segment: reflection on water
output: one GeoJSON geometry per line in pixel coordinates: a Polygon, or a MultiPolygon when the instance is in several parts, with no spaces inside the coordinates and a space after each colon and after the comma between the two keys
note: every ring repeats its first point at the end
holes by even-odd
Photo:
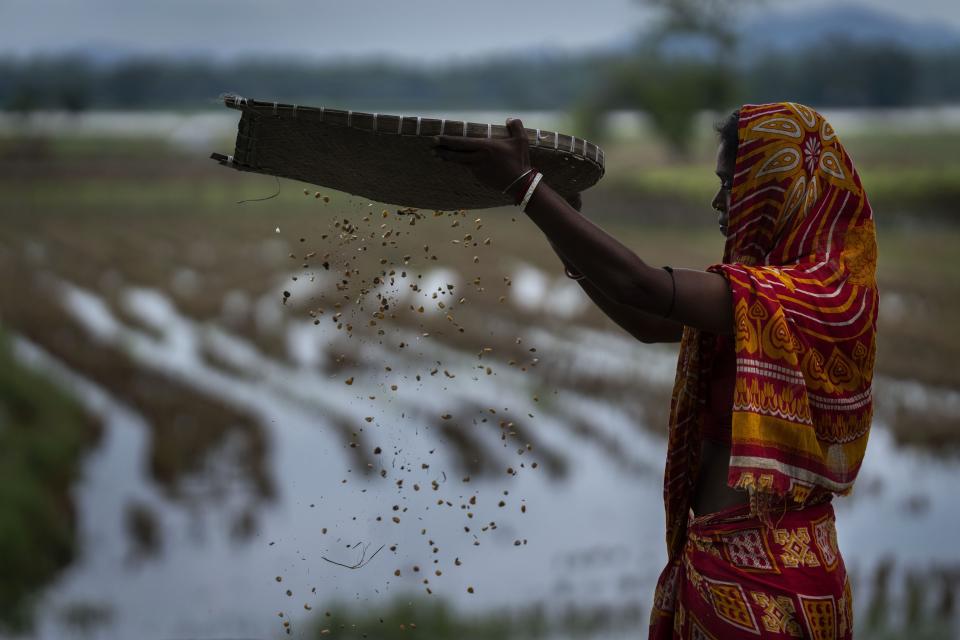
{"type": "MultiPolygon", "coordinates": [[[[171,377],[253,419],[263,434],[263,479],[251,479],[247,431],[229,431],[208,450],[201,464],[177,477],[177,492],[161,487],[151,469],[151,431],[140,413],[23,337],[15,341],[17,357],[71,389],[104,423],[104,441],[89,459],[75,493],[80,518],[81,556],[42,597],[38,635],[56,639],[87,624],[111,637],[277,636],[281,611],[296,626],[332,599],[378,608],[404,592],[431,593],[463,610],[543,604],[551,612],[577,607],[649,607],[654,582],[664,560],[661,487],[665,441],[627,397],[641,386],[655,403],[666,403],[675,360],[673,349],[643,346],[623,337],[570,324],[554,332],[523,325],[507,313],[485,319],[491,330],[537,347],[527,372],[503,364],[500,353],[467,353],[411,330],[396,335],[412,346],[401,353],[373,340],[358,341],[347,355],[342,334],[331,324],[277,318],[290,358],[278,358],[222,323],[199,322],[182,313],[164,291],[126,286],[114,307],[93,291],[63,280],[54,283],[65,313],[95,343],[122,349],[138,367],[171,377]],[[386,544],[367,566],[352,570],[327,561],[351,565],[386,544]]],[[[881,422],[875,426],[855,496],[837,501],[839,542],[863,607],[872,595],[870,579],[890,556],[897,557],[894,574],[960,565],[954,538],[960,524],[951,489],[960,480],[956,466],[919,451],[899,448],[881,422]]],[[[955,393],[879,379],[878,415],[897,403],[938,402],[938,410],[958,415],[955,393]]],[[[546,305],[555,279],[522,264],[512,278],[528,305],[546,305]]],[[[460,277],[455,272],[425,272],[421,293],[393,292],[418,300],[460,277]]],[[[284,280],[250,304],[277,309],[284,280]]]]}

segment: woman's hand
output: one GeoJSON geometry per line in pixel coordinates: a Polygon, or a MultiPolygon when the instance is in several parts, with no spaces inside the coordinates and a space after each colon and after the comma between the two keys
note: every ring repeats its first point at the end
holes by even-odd
{"type": "MultiPolygon", "coordinates": [[[[511,135],[505,139],[474,138],[444,135],[434,137],[434,154],[446,161],[458,162],[468,167],[480,183],[502,193],[518,177],[530,168],[528,141],[521,120],[507,118],[506,125],[511,135]]],[[[512,185],[515,190],[518,185],[512,185]]]]}

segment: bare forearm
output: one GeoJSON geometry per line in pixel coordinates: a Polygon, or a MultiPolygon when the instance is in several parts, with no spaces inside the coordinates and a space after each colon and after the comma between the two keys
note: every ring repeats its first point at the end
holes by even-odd
{"type": "Polygon", "coordinates": [[[546,184],[540,184],[526,208],[526,213],[543,232],[558,252],[608,298],[621,304],[627,302],[643,311],[661,315],[671,302],[672,288],[669,275],[661,269],[648,266],[631,250],[580,213],[546,184]]]}
{"type": "Polygon", "coordinates": [[[584,276],[596,293],[614,304],[613,312],[597,301],[588,289],[587,294],[615,321],[640,339],[646,341],[671,341],[679,338],[682,324],[719,334],[731,334],[733,330],[732,297],[725,278],[716,273],[675,268],[672,272],[647,265],[628,248],[580,214],[578,210],[546,185],[542,185],[534,194],[526,209],[527,214],[543,232],[565,265],[584,276]]]}
{"type": "Polygon", "coordinates": [[[645,343],[676,342],[682,338],[683,327],[681,324],[648,314],[628,306],[617,303],[606,297],[601,290],[592,284],[586,277],[577,281],[588,296],[611,320],[638,340],[645,343]]]}
{"type": "MultiPolygon", "coordinates": [[[[660,317],[654,316],[614,301],[605,294],[585,276],[575,280],[591,300],[614,322],[637,339],[644,343],[667,342],[678,342],[682,336],[683,327],[680,323],[660,317]]],[[[563,264],[566,270],[575,272],[576,268],[551,242],[551,246],[563,264]]]]}
{"type": "MultiPolygon", "coordinates": [[[[610,300],[656,317],[661,314],[681,324],[717,333],[733,333],[732,297],[727,281],[722,275],[705,271],[679,270],[668,271],[648,266],[628,248],[584,217],[546,184],[539,183],[525,207],[526,213],[576,268],[582,274],[610,300]]],[[[500,190],[528,174],[531,168],[527,133],[518,119],[507,119],[508,138],[486,139],[444,135],[435,136],[433,152],[440,158],[466,165],[479,182],[489,188],[500,190]]]]}

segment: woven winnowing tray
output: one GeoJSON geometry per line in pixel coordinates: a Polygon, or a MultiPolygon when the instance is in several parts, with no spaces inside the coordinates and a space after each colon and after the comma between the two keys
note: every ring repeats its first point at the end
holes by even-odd
{"type": "MultiPolygon", "coordinates": [[[[510,197],[479,183],[465,165],[442,160],[431,153],[434,135],[441,134],[474,138],[509,138],[506,126],[410,116],[400,116],[291,105],[247,99],[233,95],[225,95],[225,105],[242,111],[233,156],[214,153],[211,158],[239,170],[289,178],[398,206],[438,210],[475,209],[514,204],[510,197]]],[[[544,174],[543,180],[565,198],[597,184],[604,172],[604,154],[598,146],[581,138],[537,129],[526,129],[532,165],[544,174]]]]}

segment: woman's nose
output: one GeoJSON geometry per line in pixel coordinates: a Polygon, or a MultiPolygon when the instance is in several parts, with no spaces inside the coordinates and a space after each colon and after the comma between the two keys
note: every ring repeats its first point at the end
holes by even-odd
{"type": "Polygon", "coordinates": [[[726,207],[726,200],[725,195],[723,190],[719,190],[715,196],[712,202],[712,207],[715,211],[719,212],[723,212],[726,207]]]}

